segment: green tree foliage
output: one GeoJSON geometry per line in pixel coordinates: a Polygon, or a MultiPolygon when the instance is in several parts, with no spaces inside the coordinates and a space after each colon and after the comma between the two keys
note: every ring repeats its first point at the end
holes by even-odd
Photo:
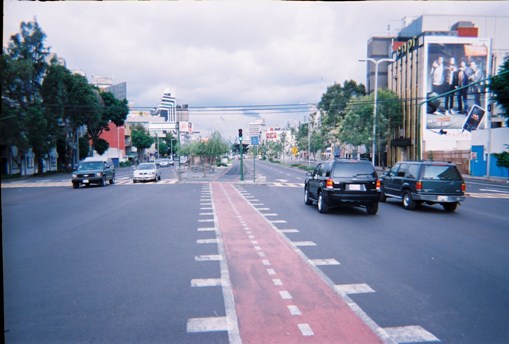
{"type": "Polygon", "coordinates": [[[90,151],[90,147],[88,138],[84,137],[80,137],[78,141],[79,141],[79,160],[83,160],[84,159],[88,156],[90,151]]]}
{"type": "Polygon", "coordinates": [[[504,111],[503,116],[507,117],[506,122],[509,126],[509,57],[507,57],[503,65],[499,69],[498,75],[492,78],[490,87],[494,95],[494,99],[497,103],[504,111]]]}
{"type": "MultiPolygon", "coordinates": [[[[370,95],[357,98],[352,98],[348,104],[344,118],[340,125],[338,137],[340,141],[354,146],[365,145],[369,148],[373,141],[373,117],[374,95],[370,95]]],[[[382,147],[387,144],[390,134],[391,129],[397,128],[401,125],[402,117],[402,110],[401,103],[396,93],[385,89],[378,90],[376,134],[377,132],[377,146],[382,147]]],[[[378,149],[378,154],[383,150],[378,149]]]]}
{"type": "Polygon", "coordinates": [[[358,84],[353,80],[345,81],[343,86],[337,83],[328,87],[326,93],[324,93],[318,105],[318,109],[322,112],[322,126],[334,129],[336,127],[340,124],[343,118],[346,114],[346,107],[351,98],[358,97],[366,95],[366,88],[362,83],[358,84]]]}
{"type": "Polygon", "coordinates": [[[207,164],[211,165],[215,163],[222,155],[228,153],[230,147],[226,141],[222,138],[221,134],[216,130],[210,137],[205,140],[195,141],[183,146],[179,151],[182,155],[195,156],[199,156],[202,164],[207,164]]]}
{"type": "Polygon", "coordinates": [[[28,147],[32,148],[39,173],[42,173],[42,155],[47,154],[56,141],[53,130],[53,121],[45,116],[49,114],[44,111],[42,105],[41,86],[47,67],[46,59],[49,54],[49,49],[45,47],[44,42],[46,36],[36,21],[31,22],[21,22],[20,27],[20,33],[11,36],[8,46],[4,48],[1,60],[2,74],[2,120],[0,126],[0,132],[6,134],[2,143],[6,146],[17,146],[18,155],[14,159],[20,167],[20,160],[26,155],[28,147]]]}
{"type": "Polygon", "coordinates": [[[94,148],[96,152],[100,155],[104,154],[104,152],[106,152],[109,147],[109,143],[105,140],[101,138],[99,138],[95,141],[94,146],[94,148]]]}
{"type": "Polygon", "coordinates": [[[129,111],[128,109],[127,102],[125,99],[121,101],[115,98],[111,92],[107,92],[101,91],[93,87],[90,92],[94,95],[89,95],[88,99],[90,108],[86,109],[87,113],[85,124],[87,128],[87,133],[92,141],[92,145],[97,152],[103,148],[104,143],[102,143],[100,137],[103,132],[109,130],[109,123],[112,122],[119,126],[123,125],[129,111]]]}
{"type": "Polygon", "coordinates": [[[138,154],[138,159],[141,160],[144,154],[145,149],[149,148],[154,142],[154,138],[151,137],[146,129],[141,125],[137,125],[132,128],[131,135],[132,141],[132,145],[137,148],[138,154]]]}

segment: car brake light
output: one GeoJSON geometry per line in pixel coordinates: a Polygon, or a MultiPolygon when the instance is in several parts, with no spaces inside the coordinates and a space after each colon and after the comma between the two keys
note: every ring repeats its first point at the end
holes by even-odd
{"type": "Polygon", "coordinates": [[[330,177],[328,180],[327,178],[325,185],[326,189],[333,189],[333,181],[330,177]]]}
{"type": "Polygon", "coordinates": [[[381,190],[381,181],[378,179],[377,178],[376,185],[376,190],[379,191],[381,190]]]}
{"type": "Polygon", "coordinates": [[[466,184],[464,183],[463,182],[461,188],[462,192],[466,192],[466,184]]]}
{"type": "Polygon", "coordinates": [[[423,181],[417,181],[416,184],[416,189],[417,191],[421,191],[423,187],[422,182],[423,181]]]}

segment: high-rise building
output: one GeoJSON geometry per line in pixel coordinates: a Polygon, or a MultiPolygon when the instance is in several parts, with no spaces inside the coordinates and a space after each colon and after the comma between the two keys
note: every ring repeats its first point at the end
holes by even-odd
{"type": "Polygon", "coordinates": [[[159,106],[156,111],[156,114],[164,118],[166,122],[177,122],[176,113],[176,100],[175,96],[171,93],[169,89],[165,89],[164,93],[159,106]]]}

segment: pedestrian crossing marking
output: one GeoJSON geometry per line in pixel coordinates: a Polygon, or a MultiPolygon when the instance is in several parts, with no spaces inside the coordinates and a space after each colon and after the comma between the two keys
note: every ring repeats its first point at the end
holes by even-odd
{"type": "Polygon", "coordinates": [[[497,198],[504,199],[509,199],[509,193],[499,193],[501,192],[493,193],[477,193],[469,192],[471,193],[466,193],[467,198],[468,197],[475,198],[482,198],[499,199],[497,198]]]}

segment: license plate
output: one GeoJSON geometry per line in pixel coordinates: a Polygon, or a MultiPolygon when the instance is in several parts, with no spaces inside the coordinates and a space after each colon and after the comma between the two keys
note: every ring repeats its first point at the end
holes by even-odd
{"type": "Polygon", "coordinates": [[[83,182],[84,183],[89,183],[89,180],[88,179],[84,179],[83,182]]]}
{"type": "Polygon", "coordinates": [[[361,187],[364,185],[358,184],[350,184],[348,187],[349,190],[352,191],[361,191],[362,189],[361,187]]]}
{"type": "Polygon", "coordinates": [[[449,199],[449,196],[438,196],[437,199],[439,201],[449,201],[450,197],[449,199]]]}

